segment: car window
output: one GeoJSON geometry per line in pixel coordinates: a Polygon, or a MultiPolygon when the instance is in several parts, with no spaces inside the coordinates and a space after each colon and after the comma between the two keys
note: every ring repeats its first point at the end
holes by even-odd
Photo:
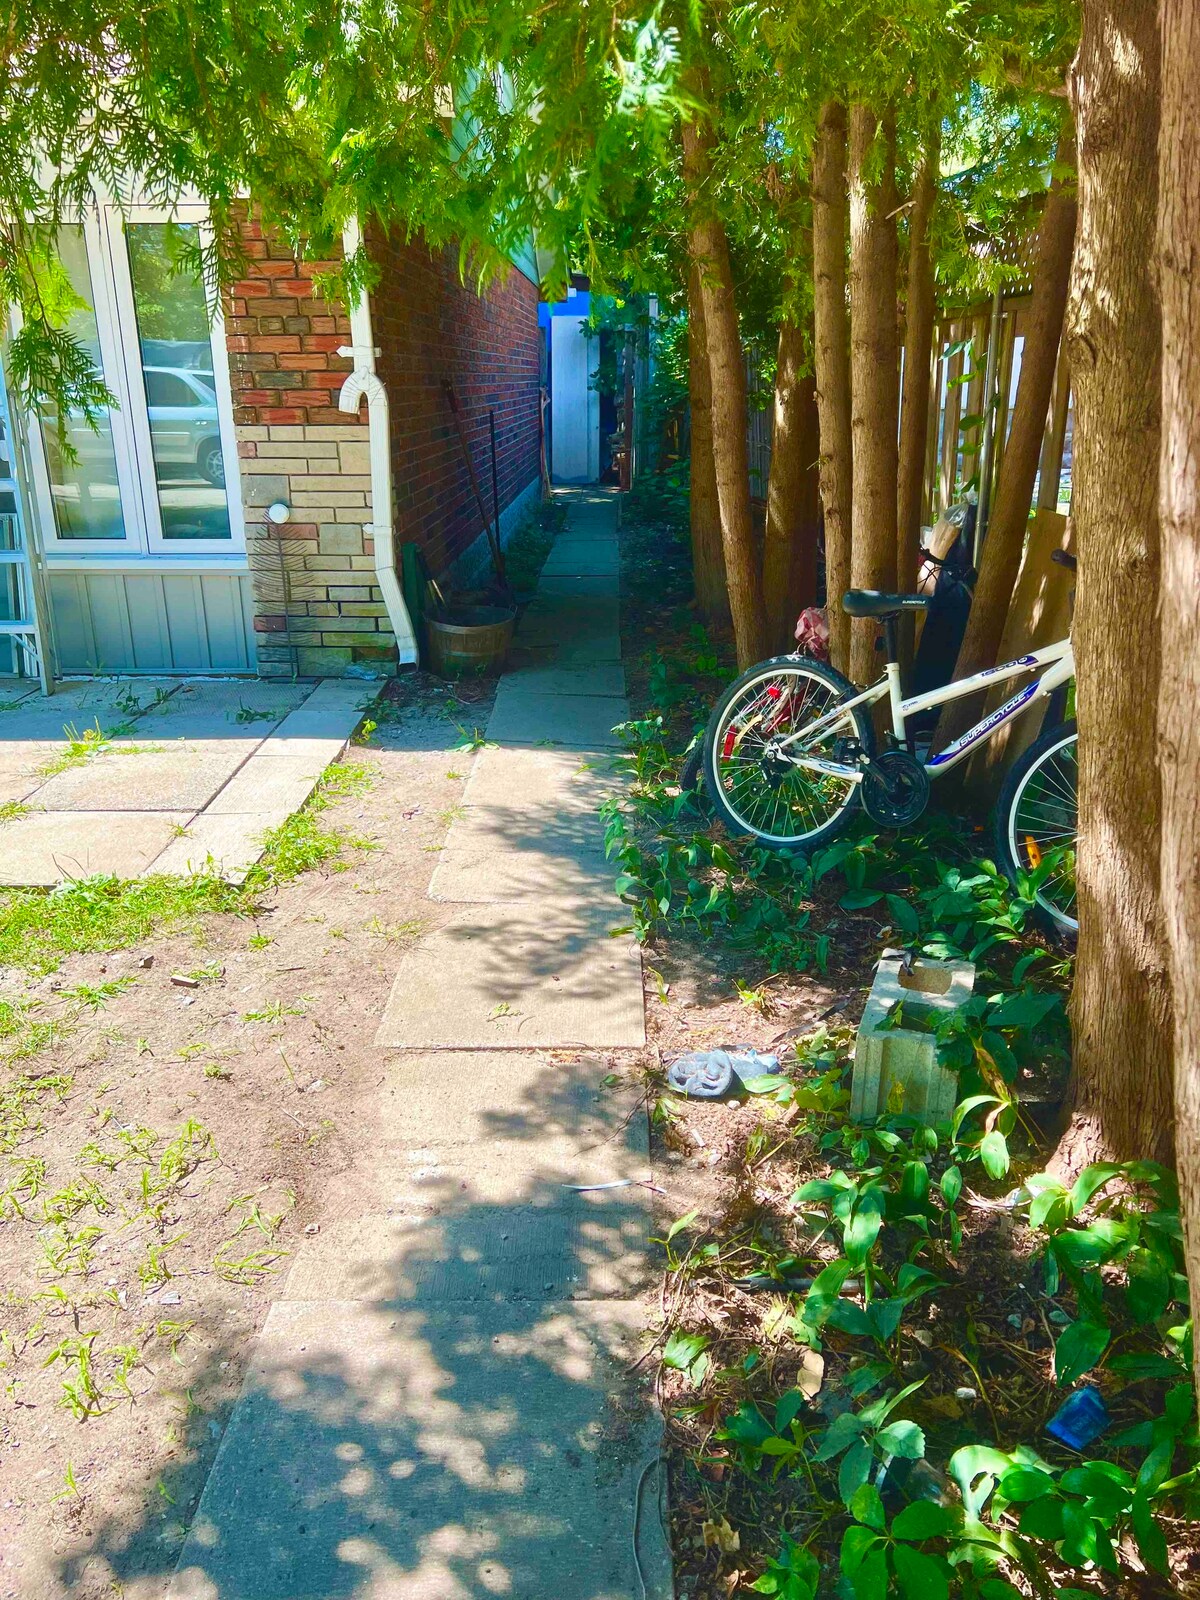
{"type": "Polygon", "coordinates": [[[176,374],[161,370],[147,369],[145,375],[147,402],[151,406],[195,407],[201,402],[188,384],[176,374]]]}

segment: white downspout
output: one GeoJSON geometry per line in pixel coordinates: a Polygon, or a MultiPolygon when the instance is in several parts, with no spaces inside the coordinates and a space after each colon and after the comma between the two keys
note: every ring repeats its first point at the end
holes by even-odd
{"type": "MultiPolygon", "coordinates": [[[[395,560],[388,396],[375,368],[378,351],[373,342],[368,296],[364,292],[350,308],[352,344],[338,348],[338,355],[354,360],[354,369],[345,380],[338,396],[339,410],[356,416],[364,395],[368,405],[368,430],[373,522],[363,527],[373,538],[375,573],[398,648],[399,663],[412,665],[418,661],[417,642],[396,571],[395,560]]],[[[347,222],[343,231],[343,250],[347,259],[356,253],[361,243],[361,230],[357,218],[347,222]]]]}

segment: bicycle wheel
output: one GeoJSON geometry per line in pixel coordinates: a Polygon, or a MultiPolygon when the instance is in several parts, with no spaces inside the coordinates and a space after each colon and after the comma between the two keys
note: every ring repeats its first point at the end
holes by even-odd
{"type": "Polygon", "coordinates": [[[1034,896],[1039,907],[1057,929],[1072,936],[1078,931],[1075,882],[1075,849],[1077,833],[1077,782],[1076,725],[1073,719],[1043,732],[1011,769],[1001,793],[996,812],[996,839],[1001,864],[1014,885],[1019,873],[1029,874],[1048,864],[1047,871],[1034,896]]]}
{"type": "MultiPolygon", "coordinates": [[[[812,725],[858,691],[833,668],[816,661],[786,655],[760,663],[732,684],[713,710],[705,737],[704,770],[705,786],[724,825],[734,835],[749,835],[768,848],[814,848],[835,836],[845,826],[858,802],[858,783],[798,766],[779,745],[782,740],[812,725]]],[[[855,740],[867,754],[873,753],[873,728],[862,707],[844,713],[805,752],[825,760],[839,760],[848,740],[855,740]]]]}

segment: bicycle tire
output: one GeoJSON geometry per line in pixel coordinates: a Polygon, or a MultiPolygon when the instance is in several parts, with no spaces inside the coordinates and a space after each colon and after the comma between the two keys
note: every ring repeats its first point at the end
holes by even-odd
{"type": "MultiPolygon", "coordinates": [[[[818,684],[824,692],[814,709],[822,715],[839,701],[853,699],[859,691],[833,667],[814,659],[792,655],[770,658],[749,669],[730,685],[714,707],[705,733],[703,773],[707,794],[726,831],[735,837],[752,838],[767,848],[812,851],[844,831],[859,803],[859,785],[845,783],[845,793],[837,802],[832,815],[813,828],[781,828],[756,826],[731,799],[727,770],[722,772],[722,763],[729,763],[722,746],[733,724],[731,712],[759,682],[766,693],[772,680],[788,676],[818,684]]],[[[874,754],[874,730],[865,707],[856,707],[847,714],[858,742],[868,757],[874,754]]],[[[797,815],[794,801],[784,797],[784,815],[797,815]]],[[[819,781],[832,785],[841,781],[812,779],[803,774],[812,789],[819,781]]],[[[751,709],[755,702],[753,693],[745,705],[751,709]]]]}
{"type": "MultiPolygon", "coordinates": [[[[1073,842],[1077,826],[1077,803],[1074,783],[1076,724],[1074,718],[1044,730],[1010,769],[996,805],[995,838],[999,863],[1015,887],[1020,873],[1028,873],[1037,863],[1029,858],[1030,845],[1021,843],[1022,834],[1028,834],[1038,851],[1047,842],[1065,845],[1068,835],[1073,842]],[[1029,815],[1031,804],[1043,808],[1036,828],[1046,830],[1043,839],[1033,838],[1032,825],[1023,826],[1021,817],[1029,815]],[[1054,791],[1044,800],[1031,799],[1039,774],[1044,788],[1054,791]]],[[[1074,911],[1073,864],[1068,902],[1061,906],[1040,890],[1035,897],[1041,920],[1062,938],[1074,939],[1079,927],[1074,911]]],[[[1046,882],[1064,881],[1053,877],[1046,882]]]]}

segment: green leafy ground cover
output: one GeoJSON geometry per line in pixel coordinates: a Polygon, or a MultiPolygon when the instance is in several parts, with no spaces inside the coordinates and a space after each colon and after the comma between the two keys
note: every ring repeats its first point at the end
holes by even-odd
{"type": "Polygon", "coordinates": [[[661,486],[625,512],[627,590],[641,669],[633,674],[637,719],[625,729],[632,796],[607,807],[608,846],[633,924],[659,967],[687,959],[765,1018],[830,973],[858,999],[783,1045],[784,1073],[749,1081],[741,1105],[698,1109],[658,1087],[655,1120],[664,1149],[689,1150],[723,1116],[728,1130],[716,1196],[669,1221],[659,1360],[673,1471],[673,1532],[681,1589],[695,1600],[747,1591],[805,1600],[818,1595],[916,1600],[1181,1593],[1200,1579],[1193,1529],[1198,1451],[1178,1199],[1173,1175],[1149,1163],[1093,1166],[1064,1180],[1048,1170],[1068,1063],[1070,954],[1042,937],[1029,880],[1013,889],[987,857],[971,824],[936,813],[901,838],[860,825],[812,857],[767,852],[723,835],[698,796],[680,788],[682,754],[721,680],[725,652],[689,615],[678,499],[661,486]],[[946,1125],[927,1129],[898,1114],[860,1125],[847,1120],[854,1015],[885,944],[976,963],[975,998],[936,1032],[940,1057],[959,1072],[959,1105],[946,1125]],[[1101,1393],[1111,1421],[1092,1444],[1073,1452],[1044,1430],[1069,1395],[1087,1386],[1101,1393]]]}

